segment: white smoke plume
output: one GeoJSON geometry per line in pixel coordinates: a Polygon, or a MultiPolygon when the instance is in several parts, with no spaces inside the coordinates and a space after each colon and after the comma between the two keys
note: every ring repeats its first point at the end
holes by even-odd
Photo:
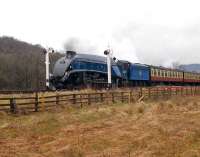
{"type": "Polygon", "coordinates": [[[104,50],[105,50],[109,48],[112,49],[113,53],[113,57],[115,57],[119,60],[127,60],[134,63],[137,62],[139,62],[138,58],[136,55],[134,44],[129,40],[125,39],[121,40],[118,40],[113,38],[105,41],[106,40],[95,40],[91,41],[87,39],[84,39],[76,37],[70,37],[72,38],[68,38],[68,40],[64,43],[64,47],[65,51],[70,50],[75,51],[79,53],[83,53],[101,55],[102,57],[104,50]]]}
{"type": "Polygon", "coordinates": [[[173,28],[156,25],[148,25],[129,24],[118,30],[114,33],[114,38],[122,40],[128,40],[134,45],[135,49],[135,53],[138,58],[140,62],[153,65],[159,65],[169,67],[173,67],[174,63],[187,64],[195,63],[199,63],[200,57],[200,48],[199,44],[200,38],[200,29],[199,24],[196,24],[178,28],[173,28]]]}
{"type": "Polygon", "coordinates": [[[94,54],[103,55],[104,50],[108,48],[108,44],[112,48],[114,52],[114,56],[118,59],[127,60],[133,62],[133,63],[138,62],[151,65],[156,65],[168,67],[174,67],[174,63],[184,64],[199,63],[200,57],[200,48],[199,44],[200,38],[200,29],[199,24],[193,24],[176,28],[177,27],[167,27],[156,25],[147,25],[131,23],[125,25],[114,30],[108,38],[105,37],[101,38],[96,37],[94,38],[70,38],[66,41],[65,45],[65,49],[69,50],[73,49],[79,52],[90,53],[94,54]]]}

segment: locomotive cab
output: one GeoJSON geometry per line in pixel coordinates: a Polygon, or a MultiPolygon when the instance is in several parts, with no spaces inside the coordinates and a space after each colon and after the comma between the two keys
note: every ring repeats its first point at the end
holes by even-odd
{"type": "Polygon", "coordinates": [[[130,70],[129,71],[130,65],[131,63],[127,61],[122,60],[118,60],[117,63],[118,66],[120,70],[122,77],[122,85],[124,86],[128,85],[129,76],[130,70]]]}

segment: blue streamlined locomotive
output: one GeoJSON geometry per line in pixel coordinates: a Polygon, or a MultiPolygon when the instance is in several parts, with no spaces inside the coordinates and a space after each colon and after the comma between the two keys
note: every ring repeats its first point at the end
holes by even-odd
{"type": "MultiPolygon", "coordinates": [[[[53,75],[50,80],[51,86],[57,89],[71,89],[90,86],[97,85],[100,87],[107,85],[107,66],[106,57],[99,56],[95,55],[85,54],[78,54],[72,51],[67,51],[66,56],[59,59],[54,66],[53,75]]],[[[147,86],[160,84],[173,85],[181,85],[185,84],[200,85],[200,73],[193,73],[185,72],[178,70],[161,67],[151,66],[143,64],[136,63],[132,63],[128,61],[121,60],[117,60],[113,59],[112,62],[112,86],[122,87],[123,86],[147,86]]]]}

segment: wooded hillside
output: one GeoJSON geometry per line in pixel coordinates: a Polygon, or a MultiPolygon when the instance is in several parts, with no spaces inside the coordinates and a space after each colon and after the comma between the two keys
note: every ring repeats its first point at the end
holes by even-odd
{"type": "MultiPolygon", "coordinates": [[[[0,90],[20,90],[41,89],[45,88],[45,69],[43,47],[39,45],[34,45],[24,42],[18,40],[10,37],[0,37],[0,90]]],[[[50,57],[52,63],[55,63],[55,59],[56,60],[62,55],[57,53],[50,57]]],[[[52,69],[52,65],[50,68],[52,69]]]]}

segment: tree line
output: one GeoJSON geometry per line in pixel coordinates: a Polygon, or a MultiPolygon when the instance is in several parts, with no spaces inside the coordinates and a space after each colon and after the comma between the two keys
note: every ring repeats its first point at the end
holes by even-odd
{"type": "MultiPolygon", "coordinates": [[[[34,45],[24,42],[18,40],[11,37],[7,37],[3,36],[4,37],[0,37],[0,90],[31,90],[44,89],[45,87],[45,66],[44,59],[45,61],[44,48],[40,45],[34,45]]],[[[50,59],[52,64],[50,67],[51,72],[52,70],[53,64],[54,64],[56,60],[62,56],[62,54],[56,53],[52,54],[51,53],[50,59]]]]}

